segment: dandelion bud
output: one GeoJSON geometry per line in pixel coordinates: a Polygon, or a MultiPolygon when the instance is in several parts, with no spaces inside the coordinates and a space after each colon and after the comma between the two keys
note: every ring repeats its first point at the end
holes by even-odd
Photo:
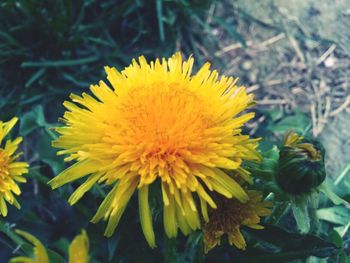
{"type": "Polygon", "coordinates": [[[324,181],[326,174],[324,164],[324,156],[325,152],[323,147],[319,142],[299,136],[296,133],[290,132],[285,135],[284,143],[280,151],[279,161],[276,179],[280,187],[286,192],[292,194],[298,194],[305,193],[318,186],[324,181]]]}

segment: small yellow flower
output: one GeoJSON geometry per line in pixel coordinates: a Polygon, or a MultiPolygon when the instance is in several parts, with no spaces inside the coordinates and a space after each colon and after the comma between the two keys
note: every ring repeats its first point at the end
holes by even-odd
{"type": "Polygon", "coordinates": [[[16,161],[21,154],[22,153],[16,153],[18,146],[22,140],[22,137],[19,137],[12,141],[7,139],[6,143],[3,143],[4,138],[11,130],[18,120],[15,116],[14,118],[7,122],[0,121],[0,215],[6,216],[8,212],[6,202],[17,207],[19,210],[20,205],[17,201],[14,195],[20,195],[21,191],[17,184],[26,182],[26,178],[23,177],[23,174],[27,173],[29,165],[25,162],[18,162],[16,161]]]}
{"type": "Polygon", "coordinates": [[[205,251],[206,253],[217,245],[220,245],[221,237],[227,233],[229,244],[235,246],[240,249],[245,249],[246,245],[245,239],[240,231],[240,226],[246,226],[255,229],[261,229],[264,227],[260,225],[260,217],[269,215],[271,211],[267,208],[271,206],[271,202],[263,201],[261,193],[256,191],[247,191],[249,197],[249,201],[245,203],[242,203],[235,199],[227,199],[218,195],[215,199],[217,205],[217,209],[210,209],[208,213],[209,219],[203,226],[205,251]]]}
{"type": "Polygon", "coordinates": [[[88,263],[89,261],[89,257],[88,253],[89,249],[89,242],[88,237],[85,230],[83,230],[81,234],[74,238],[74,239],[70,245],[69,250],[69,263],[88,263]]]}
{"type": "Polygon", "coordinates": [[[119,73],[115,68],[105,67],[107,76],[112,88],[102,81],[97,85],[92,85],[90,89],[93,96],[83,93],[81,97],[72,93],[71,98],[73,102],[64,101],[64,106],[68,109],[63,118],[65,126],[56,129],[61,135],[52,145],[62,149],[59,154],[68,155],[65,161],[76,161],[73,165],[61,173],[49,183],[54,188],[87,176],[86,181],[78,187],[69,200],[71,205],[75,204],[95,183],[113,186],[91,221],[108,220],[105,236],[112,235],[133,193],[138,189],[140,221],[146,239],[151,247],[155,247],[155,238],[152,223],[152,217],[148,201],[149,186],[157,180],[160,181],[164,207],[164,228],[168,237],[176,237],[178,228],[185,234],[200,227],[200,213],[193,194],[197,195],[200,202],[202,213],[206,213],[207,205],[217,207],[207,191],[216,192],[228,198],[235,197],[243,202],[248,200],[248,196],[238,183],[225,172],[225,170],[238,170],[246,180],[250,180],[249,175],[240,167],[243,160],[256,160],[260,158],[256,151],[257,141],[241,134],[244,123],[253,118],[254,112],[237,116],[253,103],[253,95],[247,95],[244,87],[236,87],[234,78],[220,77],[216,71],[211,71],[209,62],[205,64],[196,74],[192,75],[193,57],[184,62],[179,52],[170,58],[148,62],[143,56],[119,73]]]}
{"type": "MultiPolygon", "coordinates": [[[[45,248],[41,242],[36,238],[32,235],[26,232],[19,230],[15,230],[16,233],[21,236],[34,245],[34,258],[24,257],[23,256],[19,257],[12,258],[9,263],[50,263],[49,259],[48,254],[45,248]]],[[[69,263],[89,263],[89,257],[88,253],[89,247],[89,242],[88,237],[84,229],[81,234],[75,237],[69,247],[69,263]]]]}

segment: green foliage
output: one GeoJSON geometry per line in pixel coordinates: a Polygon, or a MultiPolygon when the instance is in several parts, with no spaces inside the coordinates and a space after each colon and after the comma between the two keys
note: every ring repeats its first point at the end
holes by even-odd
{"type": "MultiPolygon", "coordinates": [[[[1,82],[0,99],[4,116],[26,112],[30,107],[40,104],[48,112],[51,120],[56,120],[59,115],[61,102],[66,98],[68,94],[86,88],[100,79],[105,65],[112,65],[121,68],[129,63],[132,58],[143,54],[150,57],[161,56],[167,56],[174,52],[178,38],[184,42],[191,43],[185,39],[196,37],[194,33],[196,28],[200,29],[204,23],[203,16],[214,0],[198,1],[175,0],[169,1],[124,1],[117,4],[112,0],[102,1],[93,0],[87,1],[68,1],[64,0],[50,1],[23,0],[17,1],[7,0],[1,2],[0,17],[0,78],[1,82]]],[[[192,53],[193,48],[187,48],[188,53],[192,53]]]]}
{"type": "Polygon", "coordinates": [[[260,262],[264,263],[273,262],[278,262],[282,263],[287,262],[294,262],[293,260],[305,259],[311,256],[315,256],[320,260],[327,257],[331,254],[339,254],[340,248],[332,242],[325,240],[314,235],[301,235],[287,231],[282,228],[270,225],[265,225],[265,230],[258,230],[246,229],[245,234],[247,236],[249,235],[250,246],[244,251],[238,251],[229,247],[226,243],[221,246],[220,250],[215,251],[207,255],[207,262],[216,262],[217,258],[220,257],[220,262],[232,262],[232,260],[239,262],[260,262]]]}
{"type": "Polygon", "coordinates": [[[339,248],[335,245],[316,236],[310,235],[301,235],[293,233],[290,233],[280,228],[273,226],[265,226],[265,229],[261,231],[253,230],[249,230],[252,236],[252,239],[256,239],[256,246],[258,250],[263,247],[265,251],[267,250],[270,252],[258,252],[253,248],[253,252],[247,251],[247,259],[250,262],[285,262],[297,259],[303,259],[311,256],[315,256],[320,258],[324,258],[336,252],[339,248]]]}

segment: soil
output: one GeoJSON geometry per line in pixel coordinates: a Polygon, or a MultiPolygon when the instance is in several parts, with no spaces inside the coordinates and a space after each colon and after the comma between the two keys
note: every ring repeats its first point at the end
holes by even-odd
{"type": "MultiPolygon", "coordinates": [[[[224,62],[224,75],[240,76],[240,83],[246,85],[248,90],[255,93],[258,107],[270,109],[279,109],[286,115],[296,110],[300,110],[309,116],[312,121],[312,135],[318,138],[324,145],[328,153],[326,159],[328,174],[335,177],[350,164],[350,35],[350,1],[319,1],[315,0],[269,1],[240,0],[231,5],[238,15],[234,17],[237,25],[236,31],[243,36],[246,42],[246,46],[224,33],[219,31],[213,33],[220,39],[221,49],[215,53],[215,58],[224,62]]],[[[215,12],[227,12],[227,2],[224,10],[220,4],[215,6],[215,12]]]]}

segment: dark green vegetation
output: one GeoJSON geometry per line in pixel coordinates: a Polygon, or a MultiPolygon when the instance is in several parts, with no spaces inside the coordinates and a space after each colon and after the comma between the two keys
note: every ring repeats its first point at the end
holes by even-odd
{"type": "MultiPolygon", "coordinates": [[[[300,25],[278,20],[278,11],[275,21],[265,21],[261,16],[265,9],[249,10],[240,2],[205,0],[188,1],[184,0],[107,1],[31,0],[2,0],[0,6],[0,120],[8,120],[14,115],[20,118],[20,124],[15,133],[24,137],[23,148],[24,154],[23,158],[31,163],[28,183],[21,185],[22,194],[18,199],[22,206],[20,211],[11,206],[7,217],[0,220],[0,262],[5,262],[14,255],[28,255],[32,248],[14,233],[14,227],[26,230],[39,238],[52,251],[53,263],[62,262],[61,257],[74,236],[84,227],[90,237],[92,262],[233,262],[286,262],[296,260],[303,262],[348,262],[350,216],[349,205],[324,188],[321,189],[331,197],[332,201],[320,193],[318,209],[300,198],[286,202],[289,196],[281,195],[273,211],[273,215],[266,220],[267,228],[261,231],[245,230],[248,243],[247,252],[238,251],[225,243],[204,257],[201,233],[194,233],[188,239],[180,235],[177,240],[169,240],[163,235],[161,209],[155,200],[153,209],[158,247],[154,250],[150,249],[145,241],[138,221],[137,200],[132,200],[122,219],[114,236],[109,239],[103,237],[105,223],[95,225],[88,223],[105,195],[105,189],[96,187],[74,206],[70,207],[66,201],[76,184],[53,191],[45,184],[65,167],[61,158],[56,156],[56,150],[51,147],[51,141],[57,135],[50,129],[58,124],[58,118],[65,112],[62,103],[70,93],[83,93],[92,84],[104,78],[103,66],[108,65],[121,69],[130,63],[131,58],[143,54],[150,58],[170,55],[176,50],[181,50],[185,55],[193,54],[198,64],[206,60],[212,60],[217,67],[229,74],[241,77],[241,83],[256,91],[260,104],[256,108],[258,117],[246,132],[265,137],[261,147],[265,154],[266,159],[259,168],[255,167],[257,177],[262,176],[261,189],[267,193],[276,189],[273,176],[278,152],[271,144],[277,144],[283,133],[291,128],[301,132],[309,131],[311,126],[316,130],[313,116],[296,111],[284,103],[278,103],[283,99],[288,100],[294,86],[307,87],[314,77],[327,76],[326,83],[332,79],[323,65],[326,58],[318,64],[313,63],[312,56],[316,54],[320,58],[331,44],[342,45],[341,41],[326,35],[327,31],[301,30],[300,25]],[[283,44],[274,52],[288,62],[286,67],[279,68],[280,62],[268,52],[261,56],[254,53],[259,46],[250,45],[250,30],[258,32],[257,37],[263,49],[273,41],[263,42],[275,35],[287,36],[293,45],[283,44]],[[302,224],[304,212],[292,210],[290,206],[306,209],[311,219],[311,233],[307,235],[297,234],[308,227],[302,224]],[[271,91],[268,77],[269,73],[283,80],[294,77],[289,83],[279,83],[283,90],[271,91]],[[230,53],[217,53],[233,42],[238,48],[231,47],[230,53]],[[264,66],[250,66],[258,60],[264,66]],[[296,52],[297,64],[292,64],[296,52]],[[298,64],[303,59],[305,67],[298,64]],[[319,258],[306,258],[311,255],[319,258]],[[272,107],[266,107],[272,101],[272,107]]],[[[348,164],[341,171],[337,180],[332,179],[339,174],[328,175],[327,184],[341,197],[350,202],[348,164]]],[[[349,94],[347,86],[341,86],[345,68],[335,68],[337,82],[332,84],[338,93],[330,96],[343,98],[349,94]]],[[[297,103],[307,113],[306,106],[314,105],[297,97],[297,103]]],[[[333,56],[340,61],[345,55],[342,49],[333,56]]],[[[328,156],[331,163],[338,156],[328,156]]]]}

